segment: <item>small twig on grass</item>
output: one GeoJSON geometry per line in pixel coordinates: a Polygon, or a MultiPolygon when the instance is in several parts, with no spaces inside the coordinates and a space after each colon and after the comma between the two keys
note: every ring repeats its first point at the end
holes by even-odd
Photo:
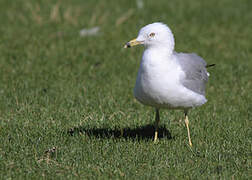
{"type": "Polygon", "coordinates": [[[44,160],[47,162],[48,165],[50,161],[50,159],[56,151],[56,149],[58,148],[54,147],[52,148],[51,148],[45,151],[43,157],[38,160],[39,163],[44,160]]]}
{"type": "Polygon", "coordinates": [[[68,166],[64,166],[60,164],[56,161],[51,159],[54,154],[56,153],[57,149],[57,147],[53,147],[45,151],[43,157],[36,161],[39,163],[43,162],[44,161],[48,164],[53,164],[61,168],[69,170],[76,176],[77,176],[79,175],[75,172],[74,171],[72,167],[68,166]]]}

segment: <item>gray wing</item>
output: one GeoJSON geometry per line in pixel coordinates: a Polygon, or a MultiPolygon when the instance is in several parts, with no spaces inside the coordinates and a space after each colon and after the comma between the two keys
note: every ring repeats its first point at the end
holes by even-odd
{"type": "Polygon", "coordinates": [[[185,78],[181,79],[182,84],[187,88],[199,94],[204,95],[205,95],[205,87],[208,80],[208,77],[209,75],[206,69],[206,67],[207,63],[201,57],[194,53],[189,53],[191,54],[185,53],[176,53],[177,59],[183,71],[185,72],[186,76],[185,78]]]}

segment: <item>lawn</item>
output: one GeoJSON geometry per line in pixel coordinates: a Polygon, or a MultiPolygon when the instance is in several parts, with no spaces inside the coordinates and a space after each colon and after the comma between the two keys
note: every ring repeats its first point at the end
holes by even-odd
{"type": "Polygon", "coordinates": [[[107,0],[75,0],[71,1],[63,0],[19,0],[15,1],[0,0],[0,166],[0,179],[177,179],[251,179],[252,98],[252,0],[213,0],[209,1],[197,0],[155,0],[138,1],[132,0],[123,1],[107,0]],[[176,51],[181,52],[195,52],[201,56],[210,64],[215,63],[215,67],[208,70],[211,74],[207,88],[207,103],[201,107],[191,110],[189,115],[191,135],[193,147],[188,146],[187,134],[182,111],[161,110],[160,138],[157,144],[153,143],[154,109],[140,104],[133,98],[133,89],[143,47],[123,49],[124,43],[136,37],[139,29],[143,26],[156,21],[161,21],[169,25],[176,39],[176,51]],[[99,27],[97,34],[81,36],[80,32],[83,28],[99,27]]]}

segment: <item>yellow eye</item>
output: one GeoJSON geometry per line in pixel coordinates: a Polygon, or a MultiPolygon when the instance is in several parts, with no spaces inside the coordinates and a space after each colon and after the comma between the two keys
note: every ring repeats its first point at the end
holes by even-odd
{"type": "Polygon", "coordinates": [[[155,36],[155,32],[154,34],[153,32],[149,34],[150,37],[154,37],[155,36]]]}

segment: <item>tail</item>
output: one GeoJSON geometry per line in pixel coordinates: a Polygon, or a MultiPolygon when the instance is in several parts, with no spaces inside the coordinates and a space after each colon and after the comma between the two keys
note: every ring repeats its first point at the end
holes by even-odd
{"type": "Polygon", "coordinates": [[[217,65],[215,64],[209,64],[211,65],[206,65],[206,69],[207,68],[217,65]]]}

